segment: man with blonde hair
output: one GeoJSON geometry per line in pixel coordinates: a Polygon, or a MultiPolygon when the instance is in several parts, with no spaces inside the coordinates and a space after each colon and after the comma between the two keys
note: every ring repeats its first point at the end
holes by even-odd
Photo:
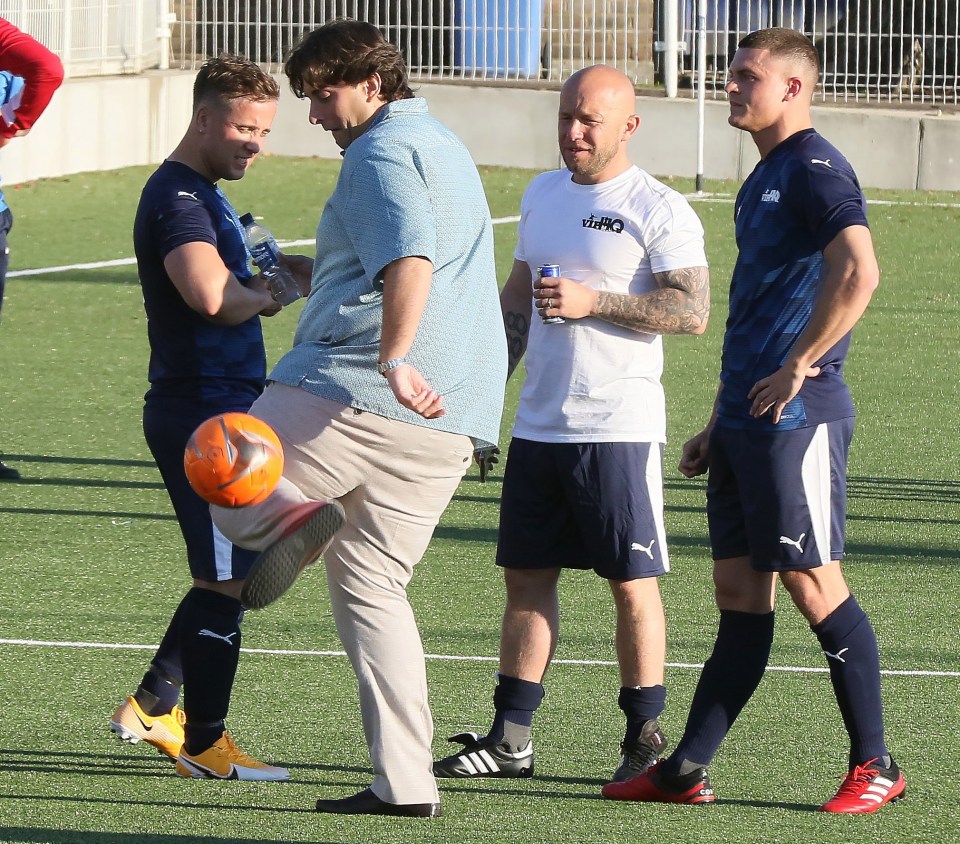
{"type": "Polygon", "coordinates": [[[144,741],[175,760],[177,775],[196,778],[285,781],[288,770],[258,761],[237,748],[225,724],[239,658],[243,612],[241,589],[257,554],[230,543],[212,523],[208,504],[190,488],[183,469],[183,452],[194,429],[211,416],[230,411],[246,411],[264,388],[267,364],[259,315],[272,316],[281,308],[272,298],[261,276],[252,276],[239,218],[216,182],[241,180],[263,148],[277,110],[279,86],[252,60],[224,54],[203,64],[194,82],[192,118],[180,143],[144,185],[134,224],[134,245],[147,318],[150,357],[143,420],[144,433],[174,507],[185,543],[193,584],[180,603],[137,690],[117,707],[110,726],[126,742],[144,741]],[[182,685],[184,709],[177,706],[182,685]]]}

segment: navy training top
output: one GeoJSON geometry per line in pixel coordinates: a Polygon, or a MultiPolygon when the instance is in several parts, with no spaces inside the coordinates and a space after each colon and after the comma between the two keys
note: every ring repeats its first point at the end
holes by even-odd
{"type": "Polygon", "coordinates": [[[148,394],[206,397],[236,389],[261,391],[266,377],[266,358],[259,315],[237,325],[213,324],[187,305],[165,270],[163,260],[175,248],[190,242],[208,242],[216,247],[225,264],[240,281],[251,277],[241,226],[235,211],[218,187],[185,164],[166,160],[149,179],[143,189],[134,224],[134,244],[148,324],[148,337],[151,350],[148,375],[151,386],[148,394]]]}
{"type": "Polygon", "coordinates": [[[768,413],[758,419],[751,417],[748,393],[755,383],[780,368],[810,319],[820,287],[823,250],[845,227],[867,224],[866,202],[854,171],[841,153],[813,129],[806,129],[784,140],[755,168],[738,192],[735,208],[735,231],[739,251],[731,282],[728,317],[723,346],[717,424],[727,427],[773,431],[806,427],[855,415],[852,400],[843,378],[843,367],[850,343],[849,332],[819,359],[820,375],[806,379],[798,394],[785,407],[776,426],[768,413]]]}

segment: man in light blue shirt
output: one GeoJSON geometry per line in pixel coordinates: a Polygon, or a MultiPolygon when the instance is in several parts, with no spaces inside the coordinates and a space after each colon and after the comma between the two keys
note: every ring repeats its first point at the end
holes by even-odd
{"type": "Polygon", "coordinates": [[[477,170],[461,141],[429,115],[425,101],[413,96],[400,53],[370,24],[340,19],[311,32],[295,47],[284,67],[294,93],[310,102],[310,122],[330,132],[344,152],[341,174],[319,222],[315,260],[290,256],[283,259],[309,295],[291,349],[271,372],[269,386],[250,411],[275,427],[285,449],[284,478],[264,503],[236,511],[213,508],[215,523],[234,542],[262,551],[249,576],[243,597],[247,607],[259,608],[276,600],[292,585],[301,570],[323,554],[335,623],[358,678],[362,719],[374,770],[372,786],[351,797],[317,801],[318,812],[435,817],[441,813],[431,757],[433,726],[428,704],[423,649],[405,588],[476,449],[497,442],[507,361],[495,272],[491,220],[477,170]]]}

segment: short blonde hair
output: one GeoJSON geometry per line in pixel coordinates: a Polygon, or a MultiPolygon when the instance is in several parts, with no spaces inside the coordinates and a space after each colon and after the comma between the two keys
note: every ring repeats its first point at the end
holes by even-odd
{"type": "Polygon", "coordinates": [[[235,99],[247,99],[257,102],[279,100],[280,92],[278,83],[254,62],[242,56],[224,53],[203,63],[194,82],[193,95],[194,110],[204,100],[214,99],[224,105],[235,99]]]}

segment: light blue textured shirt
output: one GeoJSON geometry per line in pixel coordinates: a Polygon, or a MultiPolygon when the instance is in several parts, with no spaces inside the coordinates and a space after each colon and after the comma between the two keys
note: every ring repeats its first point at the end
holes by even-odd
{"type": "Polygon", "coordinates": [[[479,444],[497,443],[507,365],[506,345],[499,302],[490,214],[476,167],[460,139],[430,116],[425,99],[413,98],[390,103],[381,108],[371,126],[346,149],[337,185],[323,211],[317,231],[312,287],[296,331],[293,348],[277,364],[269,379],[302,388],[319,396],[392,419],[470,436],[479,444]],[[414,344],[406,357],[444,398],[445,416],[427,420],[400,405],[377,369],[383,312],[383,271],[387,265],[403,257],[424,257],[433,263],[432,284],[414,344]]]}
{"type": "MultiPolygon", "coordinates": [[[[14,75],[8,71],[0,71],[0,117],[8,126],[12,124],[16,117],[16,110],[19,106],[26,82],[22,77],[14,75]]],[[[4,199],[2,191],[0,191],[0,212],[8,207],[4,199]]]]}

